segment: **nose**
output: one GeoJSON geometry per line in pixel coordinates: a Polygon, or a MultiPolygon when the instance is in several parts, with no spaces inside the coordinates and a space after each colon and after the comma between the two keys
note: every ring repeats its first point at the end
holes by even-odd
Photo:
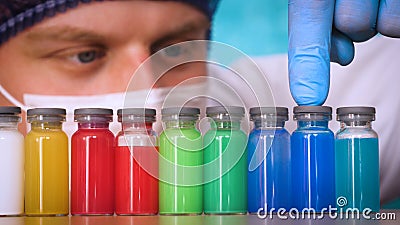
{"type": "Polygon", "coordinates": [[[108,61],[107,70],[105,74],[108,78],[107,81],[107,85],[113,89],[113,92],[122,92],[128,89],[131,91],[143,89],[151,88],[155,81],[155,80],[150,67],[148,64],[142,64],[149,58],[150,54],[149,49],[144,46],[140,45],[135,45],[127,47],[118,49],[110,55],[108,61]]]}

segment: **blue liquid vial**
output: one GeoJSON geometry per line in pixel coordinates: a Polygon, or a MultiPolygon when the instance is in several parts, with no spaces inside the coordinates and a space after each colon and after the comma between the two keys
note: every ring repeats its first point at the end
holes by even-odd
{"type": "Polygon", "coordinates": [[[254,128],[250,133],[247,147],[248,155],[248,213],[255,213],[259,212],[264,213],[276,212],[282,208],[289,212],[291,205],[291,170],[290,139],[290,135],[284,127],[285,123],[288,119],[288,109],[283,107],[256,107],[250,109],[250,118],[254,123],[254,128]]]}
{"type": "Polygon", "coordinates": [[[332,108],[327,106],[298,106],[293,108],[294,120],[297,120],[297,129],[292,133],[291,140],[292,174],[292,181],[293,207],[300,211],[307,210],[318,212],[327,212],[332,210],[336,206],[335,191],[335,163],[334,140],[334,133],[328,128],[328,124],[332,117],[332,108]]]}
{"type": "Polygon", "coordinates": [[[343,107],[337,109],[337,120],[340,121],[340,130],[337,132],[335,141],[336,179],[336,187],[337,207],[344,211],[348,209],[357,209],[361,212],[367,208],[375,212],[379,211],[380,205],[380,197],[379,158],[379,151],[378,136],[376,132],[372,129],[371,122],[375,120],[375,107],[343,107]]]}

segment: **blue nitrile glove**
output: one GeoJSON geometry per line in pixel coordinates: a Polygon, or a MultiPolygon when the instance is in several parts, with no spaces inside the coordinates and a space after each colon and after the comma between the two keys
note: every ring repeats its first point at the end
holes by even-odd
{"type": "Polygon", "coordinates": [[[400,37],[400,0],[394,0],[293,0],[289,0],[289,47],[288,51],[290,87],[293,98],[300,105],[322,105],[325,101],[329,92],[330,61],[339,63],[341,65],[347,65],[353,60],[354,54],[354,47],[353,42],[360,42],[368,40],[378,32],[384,35],[392,37],[400,37]]]}

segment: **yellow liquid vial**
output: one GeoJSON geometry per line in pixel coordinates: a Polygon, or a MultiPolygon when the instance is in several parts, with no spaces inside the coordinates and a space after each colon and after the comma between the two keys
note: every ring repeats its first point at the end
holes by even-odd
{"type": "Polygon", "coordinates": [[[37,127],[32,124],[32,129],[27,135],[25,139],[25,214],[33,216],[54,215],[68,215],[69,211],[69,171],[68,148],[68,137],[61,129],[61,123],[57,126],[49,126],[43,123],[37,127]]]}

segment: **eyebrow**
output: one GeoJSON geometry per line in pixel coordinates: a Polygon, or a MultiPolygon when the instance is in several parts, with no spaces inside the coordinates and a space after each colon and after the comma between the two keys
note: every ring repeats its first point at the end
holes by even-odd
{"type": "MultiPolygon", "coordinates": [[[[43,28],[36,29],[32,31],[27,34],[27,39],[31,41],[39,42],[45,40],[61,41],[74,42],[89,42],[102,43],[107,40],[105,37],[93,31],[76,27],[65,25],[67,26],[54,26],[43,28]]],[[[181,37],[184,35],[200,29],[205,27],[209,27],[210,23],[206,20],[200,20],[198,21],[188,21],[187,23],[178,26],[170,31],[165,32],[167,33],[153,43],[156,44],[161,44],[168,41],[172,39],[181,37]]]]}
{"type": "Polygon", "coordinates": [[[184,24],[179,26],[171,31],[168,32],[160,38],[154,42],[154,45],[163,43],[173,39],[180,38],[184,35],[199,30],[203,28],[208,28],[210,27],[210,23],[206,20],[202,20],[200,21],[190,21],[184,24]]]}
{"type": "Polygon", "coordinates": [[[37,41],[47,40],[64,41],[72,41],[87,42],[91,42],[95,41],[98,42],[106,40],[104,37],[89,30],[79,28],[75,27],[67,26],[58,27],[57,25],[52,27],[41,28],[27,34],[28,40],[37,41]]]}

